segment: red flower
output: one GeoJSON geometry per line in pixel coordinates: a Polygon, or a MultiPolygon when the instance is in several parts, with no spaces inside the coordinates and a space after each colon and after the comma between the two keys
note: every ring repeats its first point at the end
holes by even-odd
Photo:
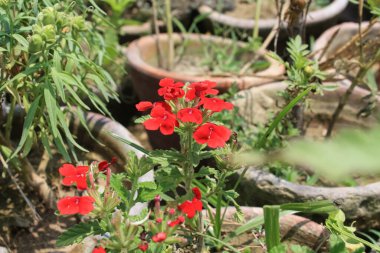
{"type": "Polygon", "coordinates": [[[149,246],[147,242],[141,242],[143,243],[139,244],[138,248],[142,251],[144,252],[147,251],[149,246]]]}
{"type": "Polygon", "coordinates": [[[168,224],[169,227],[173,227],[178,225],[184,223],[185,219],[183,216],[179,216],[176,220],[172,221],[169,221],[168,224]]]}
{"type": "Polygon", "coordinates": [[[204,108],[212,111],[213,112],[219,112],[223,110],[229,110],[233,109],[233,104],[228,102],[225,102],[224,100],[217,98],[211,98],[203,97],[200,104],[203,105],[204,108]]]}
{"type": "Polygon", "coordinates": [[[193,193],[195,197],[196,198],[200,200],[201,198],[201,192],[199,188],[197,187],[193,187],[195,188],[192,188],[193,193]]]}
{"type": "Polygon", "coordinates": [[[156,107],[160,106],[162,107],[167,111],[172,112],[172,109],[170,105],[163,101],[158,101],[160,102],[156,102],[153,104],[153,108],[156,107]]]}
{"type": "Polygon", "coordinates": [[[102,247],[96,247],[98,248],[94,248],[92,252],[93,253],[106,253],[106,250],[102,247]]]}
{"type": "Polygon", "coordinates": [[[165,109],[164,107],[160,106],[155,106],[152,110],[151,114],[151,118],[147,120],[143,123],[146,129],[149,130],[156,130],[160,129],[160,132],[165,135],[169,135],[173,133],[174,131],[175,126],[178,126],[178,123],[176,119],[174,114],[166,110],[165,109]]]}
{"type": "Polygon", "coordinates": [[[66,197],[59,200],[57,204],[58,209],[60,213],[60,214],[65,215],[77,214],[78,213],[84,215],[90,213],[94,208],[93,204],[95,200],[91,197],[90,196],[86,196],[78,197],[80,196],[76,196],[72,197],[66,197]]]}
{"type": "Polygon", "coordinates": [[[213,148],[222,147],[224,146],[226,141],[230,138],[231,132],[228,128],[211,123],[207,123],[197,128],[193,134],[193,137],[197,143],[202,144],[206,144],[210,147],[213,148]]]}
{"type": "Polygon", "coordinates": [[[152,236],[152,240],[157,243],[165,241],[167,236],[165,232],[160,232],[156,234],[157,235],[152,236]]]}
{"type": "Polygon", "coordinates": [[[98,167],[99,171],[104,171],[110,166],[113,164],[115,164],[117,162],[117,158],[116,157],[112,157],[112,158],[111,162],[105,161],[106,160],[99,162],[98,167]]]}
{"type": "Polygon", "coordinates": [[[183,122],[191,122],[199,124],[201,124],[203,119],[202,120],[202,115],[201,111],[195,108],[184,108],[184,109],[179,110],[177,115],[179,120],[180,120],[183,122]]]}
{"type": "Polygon", "coordinates": [[[156,223],[160,223],[164,220],[162,218],[156,218],[156,223]]]}
{"type": "Polygon", "coordinates": [[[217,84],[215,82],[207,81],[207,80],[202,82],[198,82],[192,83],[190,84],[186,94],[186,100],[189,101],[193,100],[197,97],[203,97],[207,95],[216,95],[218,94],[218,90],[212,88],[216,87],[217,84]]]}
{"type": "Polygon", "coordinates": [[[151,102],[147,101],[142,101],[137,104],[136,105],[136,109],[139,111],[145,111],[153,107],[153,104],[151,102]]]}
{"type": "Polygon", "coordinates": [[[198,212],[202,211],[202,201],[194,197],[192,201],[186,200],[185,202],[178,206],[178,209],[187,215],[187,217],[191,219],[192,218],[193,218],[198,210],[198,212]]]}
{"type": "Polygon", "coordinates": [[[164,97],[165,100],[174,100],[178,98],[180,98],[184,96],[184,90],[181,88],[185,85],[184,84],[180,82],[176,82],[176,84],[173,79],[169,78],[165,78],[161,80],[160,79],[159,85],[163,88],[158,89],[158,93],[159,95],[164,97]]]}
{"type": "Polygon", "coordinates": [[[60,169],[59,167],[59,172],[64,178],[62,182],[63,185],[68,186],[73,185],[71,184],[76,183],[78,190],[83,190],[87,189],[87,184],[86,175],[88,171],[88,166],[78,166],[76,167],[71,164],[63,164],[63,165],[60,169]]]}
{"type": "Polygon", "coordinates": [[[174,215],[175,213],[175,209],[174,208],[170,208],[168,212],[170,215],[174,215]]]}

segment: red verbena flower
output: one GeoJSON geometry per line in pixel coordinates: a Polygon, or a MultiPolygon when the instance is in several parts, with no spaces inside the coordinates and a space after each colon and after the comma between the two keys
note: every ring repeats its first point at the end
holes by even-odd
{"type": "Polygon", "coordinates": [[[92,252],[93,253],[106,253],[106,250],[102,247],[96,247],[98,248],[94,248],[92,252]]]}
{"type": "Polygon", "coordinates": [[[153,106],[153,104],[151,102],[147,101],[142,101],[137,104],[136,105],[136,109],[139,111],[145,111],[152,108],[153,106]]]}
{"type": "Polygon", "coordinates": [[[156,223],[160,223],[164,220],[162,218],[156,218],[156,223]]]}
{"type": "Polygon", "coordinates": [[[170,208],[168,212],[170,215],[174,215],[175,213],[175,209],[174,208],[170,208]]]}
{"type": "Polygon", "coordinates": [[[195,197],[196,198],[200,200],[201,198],[201,192],[199,188],[198,187],[194,187],[193,189],[192,187],[192,191],[195,197]]]}
{"type": "Polygon", "coordinates": [[[195,130],[193,134],[193,137],[197,143],[202,144],[206,144],[210,147],[212,148],[223,147],[230,137],[231,133],[231,131],[227,128],[223,126],[219,126],[215,124],[211,123],[206,123],[195,130]]]}
{"type": "Polygon", "coordinates": [[[228,102],[225,102],[224,100],[217,98],[211,98],[203,97],[201,100],[200,106],[201,105],[203,105],[204,108],[212,111],[213,112],[219,112],[223,110],[229,110],[233,109],[233,104],[228,102]]]}
{"type": "Polygon", "coordinates": [[[163,88],[159,88],[158,91],[158,93],[159,95],[164,97],[165,100],[174,100],[178,98],[180,98],[184,96],[184,90],[181,88],[185,85],[183,83],[179,82],[174,82],[174,80],[170,78],[165,78],[161,80],[160,79],[159,85],[163,88]]]}
{"type": "Polygon", "coordinates": [[[139,244],[138,248],[142,251],[144,252],[148,250],[149,246],[150,245],[146,242],[141,242],[143,243],[139,244]]]}
{"type": "Polygon", "coordinates": [[[74,165],[70,164],[62,164],[64,165],[60,168],[59,169],[59,173],[63,176],[64,176],[62,183],[63,185],[68,186],[73,185],[71,184],[76,183],[78,190],[83,190],[87,189],[87,181],[86,177],[88,170],[88,166],[79,166],[75,167],[74,165]]]}
{"type": "Polygon", "coordinates": [[[189,101],[193,100],[196,98],[205,97],[203,96],[210,95],[216,95],[218,94],[218,90],[212,88],[216,87],[217,84],[215,82],[207,81],[206,79],[206,81],[191,83],[188,87],[188,89],[186,93],[186,100],[189,101]]]}
{"type": "Polygon", "coordinates": [[[159,129],[162,134],[165,135],[169,135],[173,133],[174,131],[175,126],[178,126],[178,123],[174,114],[166,110],[165,109],[164,107],[160,106],[155,106],[152,110],[151,114],[151,118],[147,120],[143,123],[146,129],[149,130],[157,130],[159,129]]]}
{"type": "Polygon", "coordinates": [[[152,236],[152,240],[157,243],[165,241],[167,236],[165,232],[160,232],[156,234],[157,235],[152,236]]]}
{"type": "Polygon", "coordinates": [[[117,158],[116,157],[112,157],[112,160],[109,162],[105,160],[100,162],[99,161],[98,167],[99,171],[104,171],[110,166],[113,164],[115,164],[117,162],[117,158]]]}
{"type": "Polygon", "coordinates": [[[191,122],[199,124],[201,124],[203,119],[201,111],[195,108],[184,108],[177,112],[178,119],[182,121],[183,122],[191,122]]]}
{"type": "Polygon", "coordinates": [[[179,216],[176,220],[172,221],[169,221],[168,224],[169,227],[173,227],[181,224],[184,223],[185,219],[184,216],[179,216]]]}
{"type": "Polygon", "coordinates": [[[95,201],[92,197],[88,196],[84,196],[80,197],[79,196],[76,196],[72,197],[66,197],[59,200],[57,204],[58,209],[61,215],[70,215],[79,213],[80,214],[85,215],[91,212],[94,208],[93,204],[95,201]]]}
{"type": "Polygon", "coordinates": [[[198,212],[202,211],[202,201],[194,197],[192,201],[186,200],[185,202],[178,206],[178,209],[188,216],[187,217],[191,219],[192,218],[193,218],[198,210],[198,212]]]}

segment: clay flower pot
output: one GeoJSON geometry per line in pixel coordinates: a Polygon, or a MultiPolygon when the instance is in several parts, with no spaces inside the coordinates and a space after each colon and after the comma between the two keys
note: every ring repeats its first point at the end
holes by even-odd
{"type": "MultiPolygon", "coordinates": [[[[349,42],[350,42],[353,37],[358,34],[359,30],[358,23],[351,22],[347,22],[332,27],[325,31],[316,41],[314,45],[313,52],[315,53],[314,58],[319,60],[322,64],[322,68],[333,68],[333,62],[340,60],[346,61],[355,58],[359,58],[359,49],[356,43],[355,46],[358,49],[353,51],[351,47],[348,53],[344,53],[339,56],[334,55],[341,49],[349,42]],[[324,62],[332,59],[330,58],[334,58],[333,61],[325,66],[324,62]]],[[[362,40],[364,45],[371,40],[378,40],[380,32],[380,24],[377,23],[370,28],[368,33],[363,35],[362,40]]],[[[362,31],[365,31],[369,24],[369,22],[362,22],[362,31]]],[[[376,52],[377,48],[374,48],[374,55],[376,52]]]]}
{"type": "MultiPolygon", "coordinates": [[[[306,31],[310,34],[316,36],[322,33],[326,29],[336,22],[340,13],[342,13],[348,4],[348,0],[333,0],[329,5],[317,10],[309,12],[306,22],[306,31]]],[[[199,14],[208,15],[208,22],[204,24],[206,29],[210,30],[213,23],[240,31],[248,34],[252,34],[253,29],[255,26],[254,14],[255,10],[252,11],[252,19],[246,19],[237,17],[233,17],[215,10],[207,5],[202,5],[198,8],[199,14]]],[[[271,18],[267,19],[261,18],[259,21],[259,32],[260,36],[265,37],[269,34],[273,27],[278,24],[278,18],[271,18]]],[[[280,38],[279,42],[287,37],[286,32],[286,25],[284,21],[284,24],[281,28],[280,38]]]]}
{"type": "MultiPolygon", "coordinates": [[[[293,202],[301,202],[326,199],[333,201],[339,205],[345,213],[348,220],[358,222],[354,224],[360,229],[368,225],[372,227],[380,225],[380,182],[356,187],[327,187],[309,186],[292,183],[277,177],[269,172],[261,171],[251,167],[245,175],[240,188],[243,192],[239,195],[244,196],[244,202],[250,205],[265,204],[277,204],[293,202]]],[[[235,105],[241,109],[240,112],[253,127],[257,124],[268,122],[269,118],[268,109],[270,108],[279,111],[276,104],[282,98],[278,97],[278,92],[286,89],[286,84],[282,83],[275,83],[263,86],[244,91],[239,94],[245,97],[236,101],[235,105]]],[[[356,88],[341,114],[335,127],[337,130],[349,127],[362,127],[367,128],[377,123],[379,119],[377,111],[373,112],[368,118],[357,118],[357,113],[366,105],[362,98],[370,93],[362,88],[356,88]]],[[[313,95],[309,97],[309,101],[311,110],[305,110],[305,121],[312,119],[317,119],[330,118],[336,107],[339,99],[347,90],[347,86],[343,85],[333,91],[325,91],[323,96],[319,96],[313,95]]],[[[320,120],[314,120],[309,124],[313,126],[314,130],[306,129],[306,137],[310,131],[313,136],[323,136],[327,125],[327,121],[320,123],[320,120]]],[[[380,105],[380,98],[377,101],[377,109],[380,105]]]]}
{"type": "MultiPolygon", "coordinates": [[[[128,60],[128,69],[137,93],[141,100],[145,100],[156,101],[161,99],[157,93],[159,80],[168,77],[180,82],[192,82],[208,80],[218,83],[217,89],[224,91],[228,89],[235,82],[240,89],[245,89],[250,87],[257,86],[273,81],[273,78],[284,73],[284,67],[267,56],[265,56],[265,51],[261,53],[263,58],[269,62],[270,66],[266,69],[251,76],[240,76],[231,74],[230,76],[213,76],[208,74],[200,75],[195,75],[183,70],[180,72],[169,71],[158,67],[157,58],[157,50],[156,43],[158,42],[162,50],[164,55],[163,59],[166,59],[167,51],[168,37],[165,33],[158,36],[145,36],[131,43],[124,52],[128,60]]],[[[184,55],[195,55],[200,57],[204,57],[203,46],[212,44],[218,46],[231,46],[234,41],[213,36],[192,34],[174,34],[173,37],[176,45],[186,43],[184,55]]],[[[239,46],[243,46],[241,43],[239,46]]]]}
{"type": "MultiPolygon", "coordinates": [[[[319,249],[318,253],[327,251],[328,246],[327,244],[330,233],[324,226],[306,218],[296,215],[289,214],[280,217],[280,233],[282,242],[301,245],[310,247],[312,249],[319,249]]],[[[238,248],[252,246],[252,252],[266,252],[261,247],[254,243],[255,239],[250,230],[249,232],[234,237],[230,243],[234,247],[238,248]]],[[[234,215],[236,211],[235,207],[228,207],[226,213],[225,220],[223,226],[223,233],[229,233],[235,230],[239,225],[234,219],[234,215]]],[[[250,220],[263,215],[263,209],[258,207],[252,207],[242,206],[241,209],[244,215],[244,219],[247,223],[250,220]]],[[[208,219],[208,214],[204,209],[205,218],[208,219]]]]}

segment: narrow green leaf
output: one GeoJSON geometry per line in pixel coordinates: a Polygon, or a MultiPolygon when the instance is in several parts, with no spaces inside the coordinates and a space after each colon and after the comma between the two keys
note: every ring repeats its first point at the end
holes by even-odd
{"type": "Polygon", "coordinates": [[[50,85],[46,85],[44,88],[44,97],[47,111],[49,116],[48,119],[50,123],[50,127],[52,130],[53,136],[56,137],[58,133],[57,122],[57,113],[55,113],[61,109],[59,108],[58,107],[55,98],[56,97],[52,94],[52,90],[50,85]]]}
{"type": "Polygon", "coordinates": [[[29,131],[32,127],[35,115],[37,110],[39,106],[39,103],[41,96],[40,94],[31,105],[29,110],[27,113],[25,121],[23,125],[23,131],[21,136],[20,141],[16,149],[8,160],[9,160],[16,156],[20,151],[25,143],[28,136],[29,131]]]}
{"type": "Polygon", "coordinates": [[[29,47],[29,43],[24,37],[19,34],[13,34],[12,37],[18,41],[23,47],[27,49],[29,47]]]}
{"type": "Polygon", "coordinates": [[[149,151],[138,145],[133,142],[130,141],[114,133],[110,132],[107,133],[109,134],[116,139],[125,143],[139,151],[147,155],[149,155],[149,151]]]}

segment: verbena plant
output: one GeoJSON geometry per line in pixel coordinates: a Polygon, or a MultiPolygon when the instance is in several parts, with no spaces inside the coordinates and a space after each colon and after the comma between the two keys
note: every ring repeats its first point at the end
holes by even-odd
{"type": "Polygon", "coordinates": [[[185,84],[166,78],[160,81],[158,93],[165,100],[160,102],[143,101],[136,105],[139,111],[151,111],[148,115],[142,117],[136,121],[142,123],[148,131],[158,131],[165,135],[179,134],[181,150],[161,150],[147,151],[139,146],[111,133],[116,138],[143,152],[146,156],[139,158],[131,152],[123,173],[111,173],[112,162],[95,162],[88,166],[75,166],[71,164],[64,164],[59,170],[63,178],[62,183],[67,186],[75,185],[80,192],[86,190],[85,194],[61,198],[58,203],[59,214],[64,215],[82,214],[89,215],[90,219],[70,228],[59,237],[57,243],[59,247],[81,242],[86,236],[98,236],[98,245],[92,252],[171,252],[177,249],[189,248],[197,252],[225,250],[231,252],[249,252],[249,248],[231,245],[231,239],[265,224],[266,242],[269,252],[286,252],[279,239],[279,217],[289,211],[329,214],[326,225],[330,231],[346,241],[365,244],[377,249],[377,246],[360,239],[353,234],[353,228],[344,226],[344,214],[329,201],[288,204],[271,207],[264,207],[264,217],[257,217],[227,234],[223,232],[226,208],[229,204],[236,208],[235,221],[242,221],[244,215],[236,201],[238,194],[235,190],[236,186],[228,188],[227,180],[239,167],[234,164],[231,159],[238,146],[237,142],[231,131],[217,120],[216,116],[221,112],[233,109],[233,105],[215,96],[218,92],[215,83],[208,81],[185,84]],[[153,169],[155,168],[155,180],[150,182],[141,182],[139,178],[153,169]],[[205,165],[203,160],[214,158],[214,165],[205,165]],[[154,207],[146,208],[141,202],[151,201],[154,207]],[[104,181],[106,186],[101,186],[99,179],[104,181]]]}

